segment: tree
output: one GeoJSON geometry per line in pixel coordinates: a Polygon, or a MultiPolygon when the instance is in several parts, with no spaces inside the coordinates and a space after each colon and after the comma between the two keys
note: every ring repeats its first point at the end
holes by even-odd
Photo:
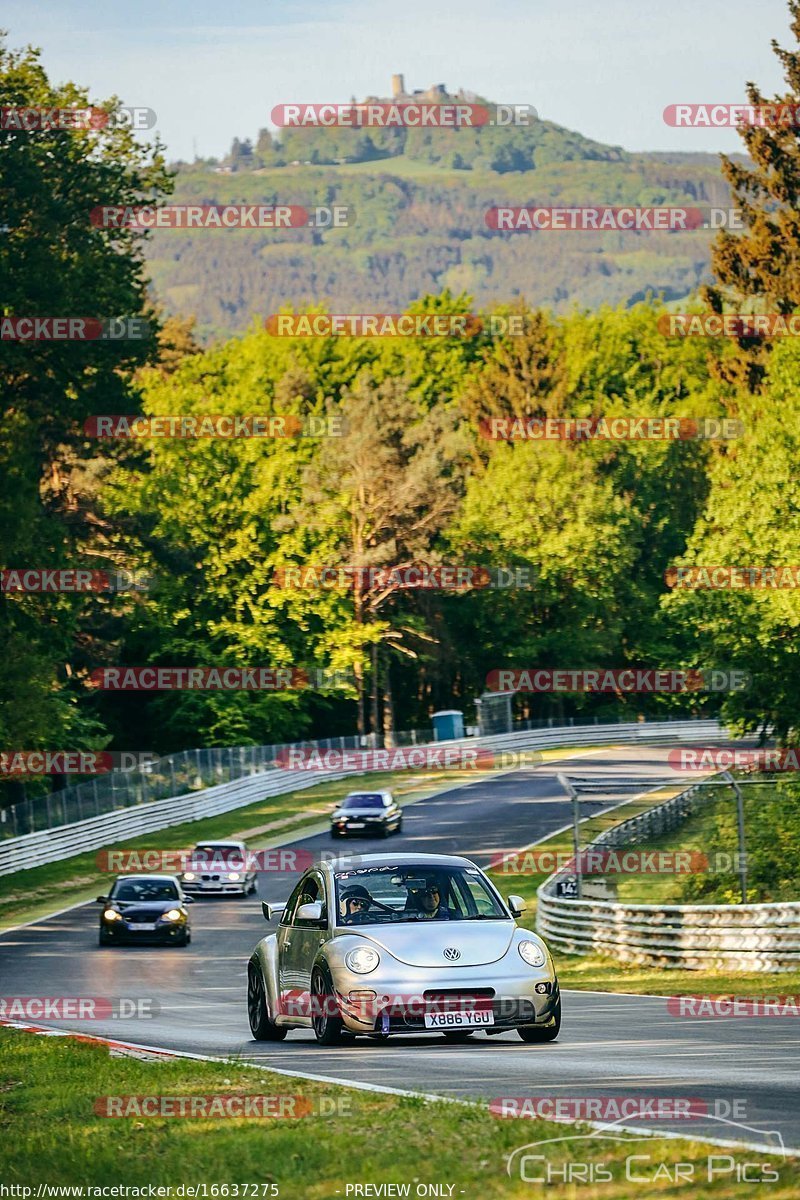
{"type": "MultiPolygon", "coordinates": [[[[712,248],[712,267],[718,282],[704,289],[704,297],[712,310],[721,313],[726,306],[737,309],[754,307],[786,314],[800,306],[800,219],[797,208],[800,197],[800,135],[794,115],[800,105],[800,48],[786,51],[773,38],[772,47],[783,67],[788,92],[769,101],[752,81],[746,85],[748,103],[757,108],[777,108],[776,123],[743,125],[739,132],[751,162],[740,162],[721,155],[722,171],[731,188],[745,227],[742,233],[720,229],[712,248]]],[[[765,371],[766,348],[758,338],[740,338],[739,345],[742,353],[721,361],[722,376],[741,382],[752,390],[760,385],[765,371]]],[[[796,40],[800,44],[800,0],[789,0],[790,27],[796,40]]]]}
{"type": "MultiPolygon", "coordinates": [[[[7,230],[0,239],[0,273],[3,277],[2,315],[17,317],[139,317],[146,313],[146,285],[140,236],[127,228],[104,229],[92,224],[89,214],[98,206],[129,206],[159,197],[170,186],[160,147],[142,148],[129,130],[112,122],[93,130],[46,129],[0,133],[0,179],[7,230]]],[[[131,411],[133,373],[155,347],[154,329],[146,340],[3,342],[0,423],[0,524],[4,530],[2,567],[85,565],[89,555],[99,568],[115,563],[96,524],[92,486],[83,491],[80,482],[93,473],[86,463],[99,458],[96,442],[90,445],[81,429],[86,418],[99,412],[131,411]]],[[[81,699],[80,679],[85,670],[82,624],[99,601],[58,595],[8,595],[0,597],[0,635],[4,650],[0,667],[0,740],[5,747],[80,747],[95,741],[101,731],[81,699]]],[[[0,107],[6,108],[88,108],[87,92],[74,84],[51,85],[34,49],[12,52],[3,43],[0,47],[0,107]]],[[[114,99],[95,106],[113,114],[119,103],[114,99]]],[[[116,604],[105,600],[103,613],[116,604]]]]}
{"type": "MultiPolygon", "coordinates": [[[[407,655],[415,656],[414,639],[425,638],[423,627],[409,612],[409,605],[399,603],[403,590],[399,575],[394,581],[370,573],[371,568],[404,568],[431,560],[436,540],[456,510],[462,488],[458,467],[463,463],[466,445],[454,411],[440,404],[425,412],[411,398],[407,380],[388,377],[377,385],[372,374],[364,370],[342,399],[341,415],[347,427],[343,439],[329,439],[305,474],[304,499],[293,518],[320,535],[328,556],[325,561],[367,570],[353,580],[351,645],[356,652],[353,663],[358,695],[359,733],[365,733],[364,694],[364,650],[382,642],[407,655]]],[[[379,654],[372,654],[373,688],[373,732],[377,732],[379,654]]]]}

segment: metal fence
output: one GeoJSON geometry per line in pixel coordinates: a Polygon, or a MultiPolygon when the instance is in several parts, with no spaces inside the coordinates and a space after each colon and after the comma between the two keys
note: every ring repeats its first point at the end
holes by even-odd
{"type": "MultiPolygon", "coordinates": [[[[83,819],[0,840],[0,875],[58,860],[141,835],[241,807],[266,797],[305,789],[319,782],[365,773],[361,771],[308,771],[284,770],[274,764],[276,747],[253,748],[254,757],[230,758],[226,767],[241,770],[234,780],[215,782],[212,772],[218,769],[213,757],[223,752],[214,750],[184,752],[189,758],[184,775],[176,775],[176,780],[185,786],[182,794],[169,794],[170,776],[163,772],[157,786],[167,789],[167,796],[124,804],[111,811],[84,813],[83,819]],[[259,748],[268,752],[259,758],[259,748]],[[194,757],[199,754],[200,770],[194,757]]],[[[665,739],[712,740],[727,736],[716,721],[680,721],[563,727],[534,731],[521,731],[490,738],[459,739],[436,745],[461,746],[508,752],[563,746],[624,743],[665,739]]],[[[309,748],[356,749],[351,738],[298,744],[309,748]]]]}
{"type": "MultiPolygon", "coordinates": [[[[661,967],[714,970],[787,971],[800,965],[800,901],[727,905],[697,905],[630,904],[607,900],[573,899],[556,895],[559,883],[570,875],[568,868],[549,877],[538,889],[537,930],[556,948],[577,955],[600,954],[628,963],[661,967]]],[[[698,809],[701,788],[694,786],[599,835],[588,848],[639,844],[676,828],[698,809]]]]}
{"type": "MultiPolygon", "coordinates": [[[[125,770],[116,770],[44,795],[27,797],[8,808],[0,809],[0,840],[60,827],[93,817],[198,791],[205,788],[266,772],[276,768],[276,757],[294,748],[343,751],[383,747],[381,735],[371,734],[362,737],[350,736],[272,745],[184,750],[125,770]]],[[[515,723],[514,732],[597,726],[598,719],[569,719],[560,722],[555,718],[515,723]]],[[[433,739],[433,729],[427,728],[393,733],[392,744],[400,747],[430,743],[433,739]]]]}
{"type": "MultiPolygon", "coordinates": [[[[365,737],[351,736],[287,744],[187,750],[152,760],[125,770],[116,770],[44,795],[27,797],[7,809],[0,809],[0,840],[56,828],[92,817],[191,793],[220,784],[265,773],[276,768],[276,756],[295,748],[342,751],[376,747],[379,741],[373,734],[365,737]]],[[[414,730],[397,735],[397,745],[415,745],[432,739],[432,730],[414,730]]]]}

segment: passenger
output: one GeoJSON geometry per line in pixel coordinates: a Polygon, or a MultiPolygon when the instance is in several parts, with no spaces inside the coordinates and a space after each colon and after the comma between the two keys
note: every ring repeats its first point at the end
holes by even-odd
{"type": "Polygon", "coordinates": [[[434,881],[430,881],[424,889],[411,889],[410,896],[413,907],[426,919],[432,919],[447,920],[455,918],[455,913],[446,905],[441,902],[441,893],[440,886],[434,881]]]}

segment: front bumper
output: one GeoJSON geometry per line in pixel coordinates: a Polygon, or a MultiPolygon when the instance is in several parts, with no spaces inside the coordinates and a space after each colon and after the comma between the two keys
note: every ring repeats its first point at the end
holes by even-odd
{"type": "Polygon", "coordinates": [[[382,820],[370,821],[359,821],[342,823],[338,822],[333,822],[331,826],[331,831],[334,836],[357,835],[383,834],[387,827],[387,822],[382,820]]]}
{"type": "Polygon", "coordinates": [[[187,895],[197,896],[208,895],[246,895],[251,886],[251,882],[247,880],[231,881],[221,879],[217,880],[212,879],[207,881],[200,880],[190,881],[181,881],[181,887],[187,895]]]}
{"type": "Polygon", "coordinates": [[[522,1026],[549,1025],[553,1020],[560,996],[558,981],[554,973],[544,969],[490,976],[485,968],[464,968],[459,970],[457,980],[451,975],[437,979],[432,971],[411,971],[402,978],[371,980],[369,976],[355,976],[347,971],[335,981],[338,1006],[345,1027],[352,1033],[417,1034],[442,1032],[425,1026],[425,1013],[477,1009],[492,1012],[493,1025],[473,1027],[492,1033],[516,1029],[522,1026]],[[375,993],[374,999],[356,995],[370,991],[375,993]],[[537,985],[548,990],[536,992],[537,985]]]}
{"type": "Polygon", "coordinates": [[[190,928],[186,922],[159,925],[153,930],[132,930],[123,926],[119,922],[111,924],[104,923],[101,927],[101,935],[110,942],[151,943],[169,943],[182,940],[190,928]]]}

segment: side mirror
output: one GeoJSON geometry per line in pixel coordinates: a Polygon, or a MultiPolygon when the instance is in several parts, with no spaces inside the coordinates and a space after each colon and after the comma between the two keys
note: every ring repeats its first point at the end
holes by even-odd
{"type": "Polygon", "coordinates": [[[96,902],[104,904],[108,902],[108,897],[103,895],[96,897],[96,902]]]}
{"type": "Polygon", "coordinates": [[[512,915],[516,918],[521,916],[527,910],[527,902],[523,897],[516,895],[509,895],[507,898],[507,903],[512,915]]]}
{"type": "Polygon", "coordinates": [[[190,895],[184,895],[183,900],[183,904],[192,904],[195,902],[195,898],[190,895]]]}
{"type": "Polygon", "coordinates": [[[320,922],[322,919],[323,907],[322,903],[318,901],[305,903],[300,905],[295,915],[295,921],[320,922]]]}
{"type": "Polygon", "coordinates": [[[263,900],[261,903],[262,913],[265,920],[270,921],[277,915],[283,912],[285,906],[281,905],[271,905],[263,900]]]}

